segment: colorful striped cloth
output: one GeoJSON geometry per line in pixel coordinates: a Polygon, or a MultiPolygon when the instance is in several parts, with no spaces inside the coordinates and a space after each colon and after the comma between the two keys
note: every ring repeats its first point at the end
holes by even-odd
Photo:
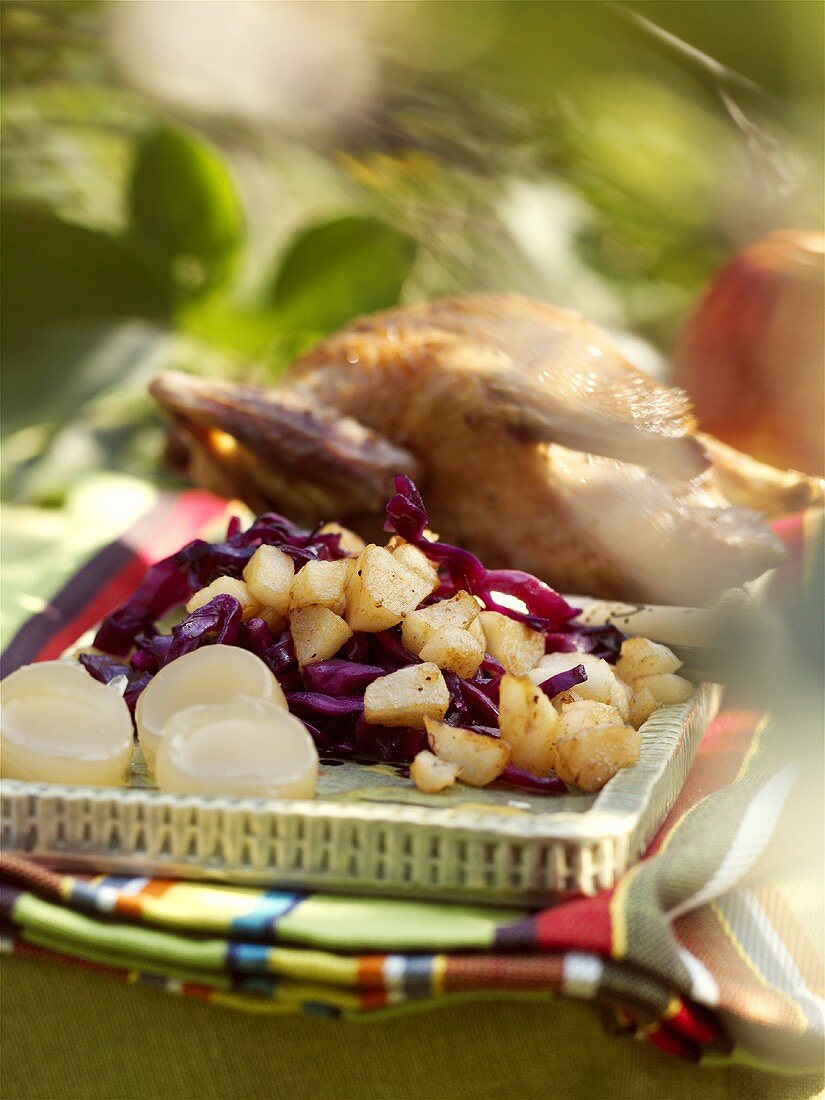
{"type": "MultiPolygon", "coordinates": [[[[786,1071],[818,1069],[825,1035],[825,985],[821,952],[821,883],[811,872],[811,801],[803,769],[791,762],[777,726],[746,710],[727,710],[708,730],[680,798],[644,859],[613,890],[532,912],[115,877],[83,878],[49,872],[10,852],[3,855],[2,880],[2,950],[99,970],[127,982],[152,984],[180,994],[256,1012],[294,1011],[357,1018],[465,997],[563,995],[594,1000],[614,1033],[643,1037],[662,1049],[694,1060],[732,1058],[786,1071]]],[[[224,514],[224,504],[204,494],[193,493],[160,502],[117,545],[100,551],[15,637],[4,654],[4,671],[30,660],[56,655],[134,585],[144,566],[224,514]]],[[[797,577],[806,557],[801,523],[787,530],[797,577]]]]}

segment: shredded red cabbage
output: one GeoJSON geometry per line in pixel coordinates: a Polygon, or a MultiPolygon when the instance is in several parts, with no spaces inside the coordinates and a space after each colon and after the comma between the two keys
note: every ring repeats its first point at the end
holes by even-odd
{"type": "MultiPolygon", "coordinates": [[[[166,615],[185,604],[192,594],[221,576],[238,577],[259,545],[274,545],[292,557],[297,569],[310,560],[336,560],[345,556],[338,535],[304,530],[278,514],[259,516],[245,532],[237,519],[231,520],[224,541],[211,544],[199,538],[150,568],[132,595],[103,621],[94,641],[101,653],[83,655],[80,660],[92,676],[105,684],[120,676],[126,677],[125,699],[133,711],[140,693],[156,672],[173,660],[204,645],[227,644],[243,647],[263,659],[281,684],[290,707],[304,721],[323,755],[408,762],[428,744],[424,730],[373,725],[365,721],[363,698],[366,687],[384,674],[421,662],[403,646],[399,626],[376,634],[355,633],[333,658],[299,669],[289,628],[277,636],[261,618],[243,621],[240,603],[224,593],[186,616],[166,634],[157,625],[166,615]]],[[[421,497],[411,479],[399,474],[387,511],[386,528],[421,549],[438,566],[441,583],[432,600],[445,599],[463,588],[481,600],[485,607],[524,622],[545,634],[547,652],[583,652],[615,661],[623,637],[615,628],[590,627],[574,622],[577,611],[548,585],[519,570],[489,570],[469,551],[424,537],[428,517],[421,497]],[[498,601],[502,593],[519,599],[527,610],[515,610],[498,601]]],[[[451,698],[445,722],[498,738],[498,689],[505,668],[488,654],[473,677],[462,679],[450,671],[443,672],[451,698]]],[[[501,777],[503,782],[527,790],[556,794],[565,789],[560,780],[534,777],[510,765],[501,777]]],[[[541,688],[551,697],[586,680],[583,664],[546,680],[541,688]]]]}
{"type": "Polygon", "coordinates": [[[482,600],[486,608],[525,622],[534,629],[544,632],[556,630],[579,613],[551,588],[533,576],[518,570],[487,570],[475,555],[466,550],[441,542],[428,540],[424,534],[429,519],[420,494],[411,479],[404,474],[394,478],[396,492],[388,503],[385,530],[400,536],[420,549],[448,574],[452,587],[465,589],[482,600]],[[501,604],[496,599],[496,594],[505,594],[521,600],[527,606],[527,612],[518,611],[501,604]]]}

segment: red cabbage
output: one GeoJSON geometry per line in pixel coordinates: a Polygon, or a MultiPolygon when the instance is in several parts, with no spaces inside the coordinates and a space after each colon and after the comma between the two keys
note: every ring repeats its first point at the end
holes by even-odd
{"type": "Polygon", "coordinates": [[[381,667],[336,659],[331,659],[306,666],[303,671],[304,684],[309,691],[338,696],[360,693],[371,683],[385,674],[386,670],[381,667]]]}
{"type": "Polygon", "coordinates": [[[513,787],[536,793],[557,795],[567,793],[567,788],[564,782],[556,776],[548,777],[540,777],[509,763],[499,777],[499,781],[513,787]]]}
{"type": "MultiPolygon", "coordinates": [[[[104,654],[86,654],[80,659],[92,676],[106,684],[118,676],[127,677],[126,699],[131,709],[151,677],[169,662],[204,645],[227,644],[243,647],[263,659],[281,684],[291,709],[302,718],[324,756],[408,762],[427,745],[425,730],[372,725],[365,721],[363,695],[367,685],[386,674],[421,662],[402,645],[400,626],[375,634],[355,633],[332,658],[300,669],[289,627],[277,637],[264,620],[255,617],[243,623],[240,602],[222,593],[186,617],[168,633],[161,633],[157,624],[169,612],[185,604],[192,594],[221,576],[240,578],[250,557],[260,545],[276,546],[291,557],[297,569],[310,560],[331,561],[344,557],[338,535],[305,530],[281,516],[271,513],[260,516],[244,531],[236,518],[230,521],[225,540],[214,545],[198,538],[150,568],[132,596],[103,621],[94,643],[104,654]]],[[[438,565],[441,584],[428,603],[447,598],[463,588],[479,598],[485,607],[524,622],[545,634],[547,652],[583,652],[615,660],[623,636],[614,628],[587,627],[571,621],[577,612],[546,583],[517,570],[487,570],[473,554],[445,543],[428,541],[423,534],[429,520],[421,498],[410,479],[400,475],[387,509],[387,528],[421,549],[438,565]],[[517,611],[498,603],[497,592],[522,600],[527,611],[517,611]]],[[[465,680],[446,669],[443,674],[451,697],[445,722],[498,738],[498,697],[503,665],[486,654],[475,675],[465,680]]],[[[559,780],[531,776],[510,765],[501,780],[527,790],[558,793],[566,788],[559,780]]],[[[581,664],[548,680],[542,687],[550,697],[576,686],[587,677],[581,664]]]]}
{"type": "Polygon", "coordinates": [[[466,550],[445,543],[429,540],[423,535],[428,523],[428,516],[420,494],[411,479],[404,474],[394,478],[396,492],[387,505],[385,529],[400,536],[420,549],[448,573],[453,583],[481,599],[486,608],[525,622],[538,631],[549,631],[557,629],[579,613],[548,585],[529,574],[516,570],[487,570],[475,555],[466,550]],[[506,594],[521,600],[527,606],[527,612],[518,611],[501,604],[495,599],[495,593],[506,594]]]}
{"type": "Polygon", "coordinates": [[[172,630],[172,641],[166,656],[165,664],[208,643],[232,645],[237,641],[242,621],[242,609],[238,600],[227,594],[220,594],[203,606],[194,611],[172,630]]]}
{"type": "Polygon", "coordinates": [[[123,698],[133,715],[139,695],[151,679],[151,673],[135,669],[108,656],[99,654],[83,653],[79,657],[80,662],[93,678],[104,684],[108,684],[119,676],[126,676],[127,684],[123,698]]]}
{"type": "Polygon", "coordinates": [[[305,713],[318,716],[339,717],[363,712],[364,704],[363,700],[349,697],[336,697],[324,693],[304,691],[293,691],[286,694],[287,701],[291,710],[295,710],[298,714],[305,713]]]}
{"type": "Polygon", "coordinates": [[[584,665],[580,664],[570,669],[563,671],[547,679],[540,685],[544,693],[551,699],[562,692],[568,691],[587,680],[587,674],[584,665]]]}

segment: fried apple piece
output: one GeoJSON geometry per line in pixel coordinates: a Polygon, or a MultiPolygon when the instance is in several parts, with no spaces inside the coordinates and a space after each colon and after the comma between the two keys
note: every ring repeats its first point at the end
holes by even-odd
{"type": "Polygon", "coordinates": [[[505,741],[459,727],[454,727],[427,717],[425,724],[430,748],[437,757],[459,767],[462,781],[473,787],[483,787],[494,781],[503,771],[510,759],[510,746],[505,741]]]}
{"type": "Polygon", "coordinates": [[[566,704],[561,707],[559,738],[573,734],[589,727],[598,725],[617,726],[623,725],[619,711],[611,705],[589,700],[582,700],[566,704]]]}
{"type": "Polygon", "coordinates": [[[293,609],[290,616],[290,629],[297,659],[300,667],[328,659],[333,656],[352,635],[353,631],[344,619],[326,607],[311,606],[293,609]]]}
{"type": "Polygon", "coordinates": [[[281,615],[286,615],[289,605],[290,594],[294,573],[294,564],[292,558],[276,546],[262,545],[256,549],[243,571],[243,578],[254,599],[262,606],[272,609],[281,615]]]}
{"type": "Polygon", "coordinates": [[[395,535],[386,548],[391,552],[394,558],[402,563],[428,581],[431,586],[429,595],[439,586],[440,580],[437,567],[430,560],[423,551],[395,535]]]}
{"type": "Polygon", "coordinates": [[[551,677],[580,665],[584,666],[588,678],[583,682],[574,688],[582,698],[606,703],[610,703],[613,697],[615,677],[613,668],[604,660],[588,654],[576,653],[551,653],[541,657],[536,668],[530,674],[532,678],[541,684],[551,677]]]}
{"type": "Polygon", "coordinates": [[[435,663],[442,669],[449,669],[465,680],[474,675],[484,657],[484,649],[481,643],[467,630],[455,627],[443,627],[433,632],[418,653],[422,660],[435,663]]]}
{"type": "Polygon", "coordinates": [[[629,723],[638,730],[658,708],[659,704],[653,694],[648,687],[643,686],[632,691],[629,710],[629,723]]]}
{"type": "Polygon", "coordinates": [[[478,615],[486,637],[486,651],[503,665],[507,671],[517,676],[524,675],[539,664],[545,649],[545,639],[543,634],[533,630],[524,623],[497,612],[483,611],[478,615]]]}
{"type": "Polygon", "coordinates": [[[208,585],[194,593],[185,606],[189,614],[205,605],[218,595],[229,595],[238,600],[242,609],[243,620],[253,617],[257,612],[259,605],[244,581],[226,576],[217,578],[208,585]]]}
{"type": "Polygon", "coordinates": [[[528,678],[506,674],[501,678],[499,700],[499,724],[502,738],[510,744],[512,763],[537,776],[546,776],[553,767],[553,747],[556,735],[560,727],[560,716],[545,693],[528,678]]]}
{"type": "Polygon", "coordinates": [[[389,726],[423,727],[427,718],[440,719],[446,714],[450,699],[448,688],[438,666],[432,663],[423,663],[399,669],[376,680],[367,686],[364,693],[364,717],[368,723],[389,726]]]}
{"type": "Polygon", "coordinates": [[[410,776],[418,789],[425,793],[438,793],[454,784],[456,780],[462,774],[459,766],[446,760],[441,759],[428,750],[422,750],[416,756],[410,766],[410,776]]]}
{"type": "Polygon", "coordinates": [[[662,673],[638,678],[632,682],[632,686],[636,691],[646,687],[656,700],[659,706],[679,704],[686,702],[693,695],[694,687],[690,681],[674,673],[662,673]]]}
{"type": "Polygon", "coordinates": [[[637,636],[624,639],[622,644],[619,658],[616,664],[616,674],[628,684],[646,675],[675,673],[683,664],[668,647],[644,637],[637,636]]]}
{"type": "Polygon", "coordinates": [[[619,770],[636,762],[641,748],[641,735],[629,725],[592,725],[558,738],[554,747],[554,768],[557,775],[565,782],[576,786],[584,792],[593,792],[602,788],[619,770]]]}
{"type": "Polygon", "coordinates": [[[309,561],[294,575],[289,598],[290,609],[309,606],[327,607],[337,615],[343,615],[346,604],[346,586],[352,562],[347,559],[332,561],[309,561]]]}
{"type": "Polygon", "coordinates": [[[406,615],[402,627],[402,643],[408,651],[416,655],[420,655],[421,649],[437,630],[445,628],[454,628],[470,630],[479,616],[480,608],[474,598],[466,591],[461,591],[451,598],[411,612],[406,615]]]}
{"type": "Polygon", "coordinates": [[[346,585],[346,618],[353,631],[380,632],[400,623],[431,591],[428,581],[399,561],[385,548],[370,543],[361,553],[350,570],[346,585]]]}

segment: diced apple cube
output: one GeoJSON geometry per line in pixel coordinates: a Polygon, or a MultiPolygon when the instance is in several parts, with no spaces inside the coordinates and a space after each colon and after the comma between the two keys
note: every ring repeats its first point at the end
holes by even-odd
{"type": "Polygon", "coordinates": [[[503,771],[510,759],[511,748],[506,741],[427,718],[425,722],[430,747],[436,756],[459,767],[461,780],[471,786],[483,787],[494,781],[503,771]]]}
{"type": "Polygon", "coordinates": [[[402,627],[402,642],[409,652],[419,655],[423,647],[435,631],[444,628],[470,629],[479,616],[479,606],[473,597],[466,591],[461,591],[451,598],[411,612],[405,617],[402,627]]]}
{"type": "Polygon", "coordinates": [[[423,551],[412,545],[401,540],[397,546],[391,550],[393,557],[425,579],[431,587],[428,596],[439,586],[440,580],[437,568],[430,560],[423,551]]]}
{"type": "Polygon", "coordinates": [[[435,794],[455,784],[456,778],[460,776],[460,769],[457,765],[441,759],[428,750],[423,750],[416,755],[410,766],[410,776],[418,789],[426,793],[435,794]]]}
{"type": "Polygon", "coordinates": [[[547,696],[528,677],[516,677],[506,673],[500,681],[499,708],[499,725],[502,738],[511,745],[511,759],[514,764],[538,776],[546,776],[553,767],[553,744],[560,725],[560,717],[547,696]]]}
{"type": "Polygon", "coordinates": [[[288,610],[290,593],[294,572],[294,564],[292,558],[275,546],[261,545],[252,555],[243,572],[244,581],[253,597],[263,606],[271,608],[283,616],[288,610]]]}
{"type": "Polygon", "coordinates": [[[544,654],[545,644],[544,635],[533,630],[524,623],[497,612],[482,611],[479,616],[486,637],[486,651],[503,665],[508,672],[518,676],[524,675],[530,670],[536,667],[544,654]]]}
{"type": "Polygon", "coordinates": [[[323,524],[319,530],[318,534],[337,534],[339,537],[339,544],[340,550],[349,555],[358,555],[364,548],[366,544],[362,538],[350,529],[334,522],[323,524]]]}
{"type": "Polygon", "coordinates": [[[584,666],[588,678],[574,688],[582,698],[608,703],[612,702],[614,677],[613,668],[604,660],[595,657],[590,654],[574,653],[553,653],[542,656],[534,675],[542,671],[548,674],[539,682],[543,682],[551,677],[580,665],[584,666]]]}
{"type": "Polygon", "coordinates": [[[564,782],[573,784],[586,793],[601,789],[620,769],[635,763],[639,755],[641,744],[641,735],[629,725],[596,725],[559,738],[554,746],[554,766],[556,773],[564,782]]]}
{"type": "Polygon", "coordinates": [[[630,703],[629,714],[630,723],[638,730],[658,708],[659,704],[653,694],[648,687],[642,686],[633,690],[630,703]]]}
{"type": "Polygon", "coordinates": [[[350,568],[350,561],[346,559],[332,561],[309,561],[294,575],[290,595],[290,609],[308,606],[317,606],[326,607],[337,615],[342,615],[345,608],[345,588],[350,568]]]}
{"type": "Polygon", "coordinates": [[[565,707],[573,703],[579,702],[583,701],[582,696],[574,689],[556,695],[551,701],[555,709],[561,713],[565,707]]]}
{"type": "Polygon", "coordinates": [[[675,673],[683,664],[668,647],[644,637],[637,636],[624,639],[616,666],[617,675],[627,683],[648,675],[675,673]]]}
{"type": "Polygon", "coordinates": [[[446,683],[438,666],[432,663],[423,663],[402,668],[379,678],[367,686],[364,693],[364,717],[368,723],[376,725],[422,727],[426,718],[441,719],[446,714],[450,699],[446,683]]]}
{"type": "Polygon", "coordinates": [[[399,561],[385,548],[371,544],[366,547],[357,558],[346,583],[346,619],[354,631],[379,632],[396,625],[430,593],[429,582],[399,561]]]}
{"type": "Polygon", "coordinates": [[[580,732],[583,729],[598,725],[613,726],[620,726],[624,724],[618,710],[611,705],[589,700],[584,700],[564,705],[561,709],[559,738],[580,732]]]}
{"type": "MultiPolygon", "coordinates": [[[[615,676],[611,685],[611,695],[609,700],[610,704],[616,708],[622,717],[623,722],[628,722],[630,718],[630,710],[633,693],[633,689],[622,680],[615,676]]],[[[632,726],[636,724],[631,722],[632,726]]]]}
{"type": "Polygon", "coordinates": [[[301,667],[331,658],[354,633],[345,620],[326,607],[304,607],[294,609],[290,616],[290,629],[298,662],[301,667]]]}
{"type": "Polygon", "coordinates": [[[694,687],[690,681],[674,673],[665,673],[645,676],[634,680],[631,686],[636,690],[646,687],[655,698],[659,706],[685,703],[693,695],[694,687]]]}
{"type": "Polygon", "coordinates": [[[465,679],[474,675],[484,657],[484,648],[468,630],[455,627],[444,627],[434,631],[422,647],[418,655],[422,660],[435,663],[442,669],[448,669],[465,679]]]}
{"type": "Polygon", "coordinates": [[[228,595],[238,600],[242,609],[242,615],[244,620],[254,616],[258,609],[258,603],[243,580],[224,576],[217,578],[208,585],[194,593],[185,606],[188,614],[204,606],[218,595],[228,595]]]}

